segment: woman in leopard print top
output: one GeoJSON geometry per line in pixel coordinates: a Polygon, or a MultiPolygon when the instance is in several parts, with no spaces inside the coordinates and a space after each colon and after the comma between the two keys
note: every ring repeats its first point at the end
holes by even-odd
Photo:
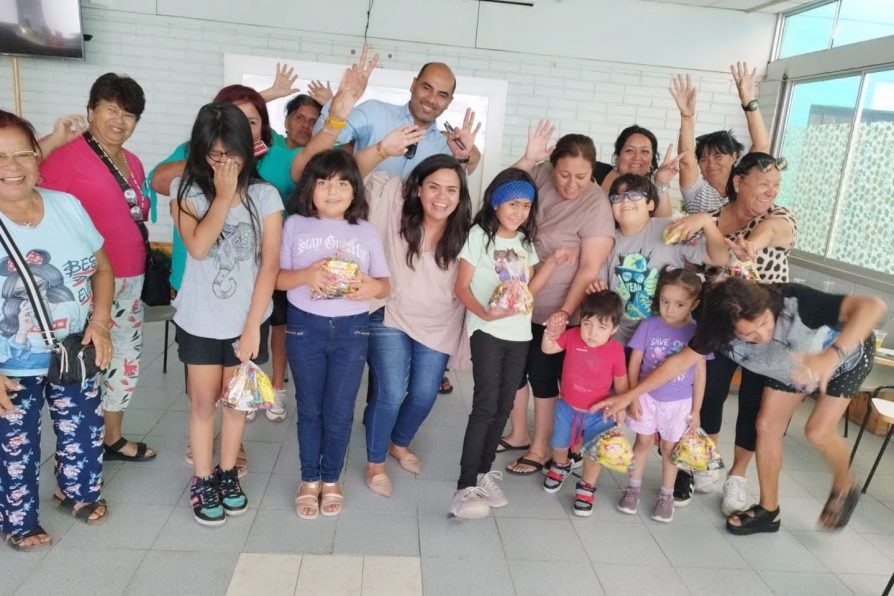
{"type": "MultiPolygon", "coordinates": [[[[774,204],[779,188],[781,175],[776,158],[766,153],[753,152],[746,155],[733,167],[727,185],[728,204],[712,212],[688,216],[694,218],[710,217],[733,246],[733,250],[741,260],[753,260],[761,283],[780,283],[788,281],[789,273],[788,255],[794,246],[797,227],[794,216],[785,208],[774,204]]],[[[738,416],[736,426],[735,455],[724,489],[723,511],[725,515],[746,507],[745,472],[753,456],[757,435],[755,427],[764,385],[764,377],[743,369],[738,394],[738,416]]],[[[730,389],[731,380],[739,365],[718,353],[708,364],[705,394],[701,412],[702,427],[716,441],[721,427],[723,406],[730,389]]],[[[683,502],[691,494],[693,483],[687,474],[678,476],[676,496],[683,502]]],[[[696,478],[695,485],[702,491],[709,492],[715,479],[711,473],[696,478]]],[[[708,281],[717,276],[720,270],[707,270],[708,281]]]]}

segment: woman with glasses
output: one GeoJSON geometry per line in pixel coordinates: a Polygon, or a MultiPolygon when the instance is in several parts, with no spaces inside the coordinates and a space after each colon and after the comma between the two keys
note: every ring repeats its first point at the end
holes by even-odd
{"type": "MultiPolygon", "coordinates": [[[[101,403],[95,377],[67,385],[49,383],[47,376],[51,353],[42,336],[25,284],[26,279],[5,250],[0,257],[0,496],[0,535],[14,550],[29,551],[50,546],[52,539],[39,523],[39,476],[41,465],[41,413],[46,401],[56,434],[54,503],[87,525],[98,523],[108,515],[107,505],[101,498],[103,421],[101,403]]],[[[109,332],[114,284],[112,268],[103,248],[104,240],[77,199],[69,194],[35,187],[39,178],[40,150],[30,123],[0,109],[0,220],[23,258],[51,320],[56,338],[60,341],[72,334],[84,333],[83,344],[92,343],[96,351],[96,366],[106,367],[112,357],[112,343],[109,332]]]]}
{"type": "Polygon", "coordinates": [[[140,159],[122,147],[133,133],[145,106],[144,90],[131,77],[108,73],[99,77],[91,87],[87,108],[88,131],[59,147],[67,131],[58,126],[51,136],[40,141],[44,150],[57,147],[42,163],[40,169],[44,187],[69,193],[78,198],[102,237],[115,277],[115,296],[111,311],[113,316],[110,326],[115,355],[102,381],[102,394],[105,423],[105,458],[137,462],[147,461],[155,457],[157,453],[142,442],[129,441],[122,436],[123,417],[135,390],[139,376],[143,333],[143,306],[141,294],[145,270],[147,231],[144,222],[148,216],[149,202],[141,190],[145,175],[140,159]]]}
{"type": "MultiPolygon", "coordinates": [[[[689,75],[673,77],[670,91],[680,111],[681,121],[678,149],[681,159],[679,163],[680,185],[683,196],[684,210],[688,213],[701,213],[715,210],[730,201],[726,188],[732,168],[744,149],[744,145],[735,138],[730,131],[720,130],[695,138],[696,88],[689,75]]],[[[765,152],[770,150],[769,134],[762,117],[756,97],[756,68],[749,72],[747,63],[738,62],[731,70],[746,119],[752,144],[750,152],[765,152]]]]}
{"type": "MultiPolygon", "coordinates": [[[[780,186],[781,172],[787,163],[766,153],[748,153],[732,169],[726,188],[729,203],[709,213],[688,216],[677,223],[678,229],[686,231],[698,225],[703,218],[710,217],[732,246],[735,254],[741,262],[738,270],[761,284],[789,282],[788,255],[794,246],[797,227],[794,216],[785,208],[774,204],[780,186]]],[[[747,507],[745,473],[754,453],[757,436],[755,425],[761,404],[764,377],[743,367],[739,389],[734,460],[723,488],[724,497],[721,508],[725,516],[747,507]]],[[[705,396],[701,410],[702,427],[716,442],[722,423],[723,405],[729,393],[731,382],[739,364],[721,353],[708,363],[705,396]]],[[[700,492],[712,492],[717,478],[716,471],[697,473],[694,480],[689,474],[678,474],[675,496],[679,504],[688,502],[694,489],[700,492]]],[[[707,268],[707,281],[715,280],[723,271],[707,268]]]]}

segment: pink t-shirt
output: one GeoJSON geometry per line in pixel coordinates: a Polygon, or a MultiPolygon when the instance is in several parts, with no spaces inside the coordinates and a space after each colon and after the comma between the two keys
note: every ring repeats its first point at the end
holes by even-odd
{"type": "MultiPolygon", "coordinates": [[[[142,275],[145,271],[145,245],[138,227],[130,214],[130,208],[116,179],[103,162],[90,148],[82,136],[52,152],[41,164],[42,187],[67,192],[73,195],[79,200],[104,240],[103,248],[110,260],[115,277],[122,278],[142,275]]],[[[142,208],[144,220],[148,217],[149,201],[142,196],[141,189],[145,176],[142,164],[134,154],[124,149],[125,157],[131,174],[130,183],[136,192],[142,208]]]]}
{"type": "Polygon", "coordinates": [[[609,397],[615,377],[627,376],[624,349],[619,343],[612,339],[600,346],[590,347],[581,340],[580,328],[570,328],[557,339],[557,344],[565,350],[561,382],[561,398],[572,407],[579,410],[587,410],[596,403],[609,397]]]}
{"type": "MultiPolygon", "coordinates": [[[[532,320],[536,323],[542,324],[562,306],[579,266],[582,239],[602,236],[614,240],[615,224],[608,199],[604,191],[595,183],[575,199],[569,200],[562,198],[552,181],[552,166],[547,162],[536,167],[532,173],[538,189],[537,235],[535,246],[538,255],[543,262],[557,249],[562,246],[569,248],[576,257],[576,261],[570,265],[556,268],[545,285],[535,299],[532,320]]],[[[572,322],[578,322],[578,313],[572,313],[572,322]]]]}
{"type": "Polygon", "coordinates": [[[428,348],[453,356],[458,354],[462,336],[465,308],[455,296],[454,289],[459,261],[452,262],[445,271],[435,262],[435,251],[422,250],[411,268],[406,264],[407,244],[400,234],[403,183],[399,177],[383,172],[375,172],[368,177],[365,184],[370,208],[369,222],[375,227],[382,239],[391,275],[390,280],[391,292],[385,301],[371,301],[373,311],[385,304],[385,326],[399,329],[428,348]]]}

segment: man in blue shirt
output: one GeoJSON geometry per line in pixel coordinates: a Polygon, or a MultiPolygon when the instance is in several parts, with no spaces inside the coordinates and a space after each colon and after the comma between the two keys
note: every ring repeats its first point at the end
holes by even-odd
{"type": "MultiPolygon", "coordinates": [[[[404,125],[414,125],[425,133],[412,157],[388,157],[375,168],[406,179],[415,166],[429,156],[437,154],[451,154],[471,172],[480,160],[480,151],[470,143],[460,146],[453,135],[449,137],[438,130],[436,120],[451,103],[456,85],[456,80],[451,70],[446,64],[433,62],[423,66],[410,86],[411,98],[407,104],[396,105],[377,100],[368,100],[356,106],[348,118],[346,127],[339,133],[338,142],[342,144],[353,142],[355,152],[379,143],[390,131],[404,125]]],[[[328,102],[314,128],[316,134],[325,123],[329,107],[328,102]]]]}

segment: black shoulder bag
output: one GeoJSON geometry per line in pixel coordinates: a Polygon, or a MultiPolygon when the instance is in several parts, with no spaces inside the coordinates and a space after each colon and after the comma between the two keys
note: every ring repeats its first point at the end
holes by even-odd
{"type": "Polygon", "coordinates": [[[96,365],[96,351],[92,344],[82,345],[83,333],[71,334],[64,338],[61,342],[57,339],[53,330],[53,321],[46,306],[41,298],[37,284],[26,262],[4,224],[0,219],[0,243],[16,267],[25,288],[44,341],[51,351],[50,363],[47,378],[52,384],[65,385],[76,383],[82,384],[102,371],[96,365]]]}
{"type": "Polygon", "coordinates": [[[145,244],[146,258],[144,279],[141,295],[142,302],[150,306],[167,306],[171,303],[170,268],[170,263],[152,250],[148,240],[149,236],[137,198],[137,192],[125,179],[119,170],[89,131],[84,133],[85,140],[90,148],[107,167],[122,190],[124,198],[128,205],[131,216],[138,228],[145,244]]]}

